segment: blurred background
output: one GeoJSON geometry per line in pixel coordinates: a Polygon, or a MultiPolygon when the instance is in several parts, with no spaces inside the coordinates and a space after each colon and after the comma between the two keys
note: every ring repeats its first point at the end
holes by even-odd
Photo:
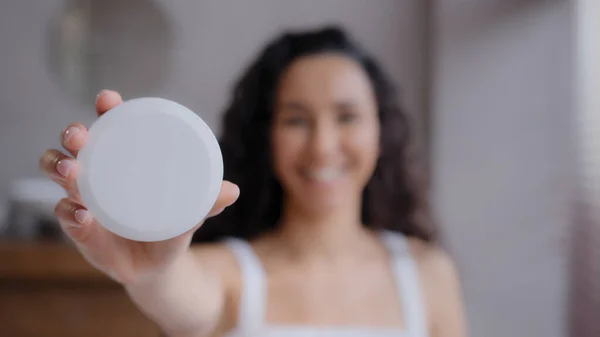
{"type": "Polygon", "coordinates": [[[266,0],[243,1],[225,0],[184,1],[180,0],[3,0],[0,7],[0,336],[157,336],[157,329],[138,313],[119,288],[93,270],[66,246],[53,221],[52,209],[62,193],[38,173],[37,159],[46,148],[60,146],[59,133],[70,122],[79,121],[89,126],[95,119],[93,104],[97,92],[105,88],[120,91],[125,99],[140,96],[160,96],[177,101],[198,112],[218,134],[220,114],[234,79],[269,38],[285,29],[340,23],[376,55],[402,89],[404,103],[413,116],[433,181],[432,200],[450,251],[457,263],[463,287],[471,336],[600,337],[600,210],[599,151],[600,121],[598,93],[600,88],[600,0],[312,0],[294,1],[266,0]]]}

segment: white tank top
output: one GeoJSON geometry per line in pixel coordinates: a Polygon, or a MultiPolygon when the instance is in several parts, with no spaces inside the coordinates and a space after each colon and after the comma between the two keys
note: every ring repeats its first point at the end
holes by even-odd
{"type": "Polygon", "coordinates": [[[264,322],[265,306],[267,290],[264,271],[258,258],[254,253],[251,247],[246,241],[230,238],[225,241],[235,256],[241,269],[242,283],[242,288],[238,311],[237,326],[225,336],[230,337],[341,337],[428,337],[427,325],[416,266],[409,252],[406,238],[400,234],[384,230],[381,234],[382,240],[389,252],[396,285],[402,306],[401,310],[404,316],[405,329],[397,329],[349,327],[315,327],[305,326],[271,325],[264,322]]]}

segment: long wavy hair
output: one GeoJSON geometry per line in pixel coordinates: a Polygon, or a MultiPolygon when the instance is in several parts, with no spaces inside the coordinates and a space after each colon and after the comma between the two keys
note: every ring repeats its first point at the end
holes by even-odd
{"type": "Polygon", "coordinates": [[[419,170],[413,151],[409,121],[397,99],[397,95],[392,84],[377,62],[354,42],[343,29],[335,26],[327,26],[315,30],[286,32],[271,41],[243,74],[234,87],[231,99],[225,110],[220,142],[224,163],[224,178],[238,185],[241,191],[239,199],[219,216],[209,219],[195,234],[193,242],[211,242],[230,236],[249,240],[276,228],[281,214],[284,193],[274,174],[270,141],[270,131],[274,107],[275,96],[281,75],[292,62],[304,56],[331,52],[344,55],[361,65],[370,80],[376,97],[379,121],[381,126],[380,147],[381,152],[373,175],[364,190],[362,204],[362,222],[369,228],[391,230],[429,242],[437,241],[437,231],[429,214],[423,170],[419,170]]]}

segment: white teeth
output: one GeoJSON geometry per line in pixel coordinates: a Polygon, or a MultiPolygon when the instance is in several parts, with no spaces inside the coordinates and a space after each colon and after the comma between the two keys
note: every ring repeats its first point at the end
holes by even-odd
{"type": "Polygon", "coordinates": [[[342,176],[343,172],[344,173],[342,169],[332,168],[323,168],[325,169],[312,170],[308,170],[307,173],[308,177],[315,180],[320,181],[331,181],[337,179],[342,176]]]}

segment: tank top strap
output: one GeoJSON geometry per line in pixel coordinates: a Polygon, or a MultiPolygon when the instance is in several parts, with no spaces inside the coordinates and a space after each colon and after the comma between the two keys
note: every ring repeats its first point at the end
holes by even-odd
{"type": "Polygon", "coordinates": [[[428,332],[426,316],[416,263],[411,255],[406,237],[402,234],[389,231],[382,231],[381,236],[384,244],[390,253],[392,266],[398,294],[402,305],[402,313],[405,323],[407,332],[407,336],[422,337],[428,336],[428,332]]]}
{"type": "Polygon", "coordinates": [[[242,287],[240,296],[237,320],[237,328],[244,330],[255,330],[263,325],[264,310],[266,295],[266,283],[264,270],[260,261],[247,241],[235,238],[228,238],[224,241],[234,255],[240,268],[242,283],[242,287]]]}

